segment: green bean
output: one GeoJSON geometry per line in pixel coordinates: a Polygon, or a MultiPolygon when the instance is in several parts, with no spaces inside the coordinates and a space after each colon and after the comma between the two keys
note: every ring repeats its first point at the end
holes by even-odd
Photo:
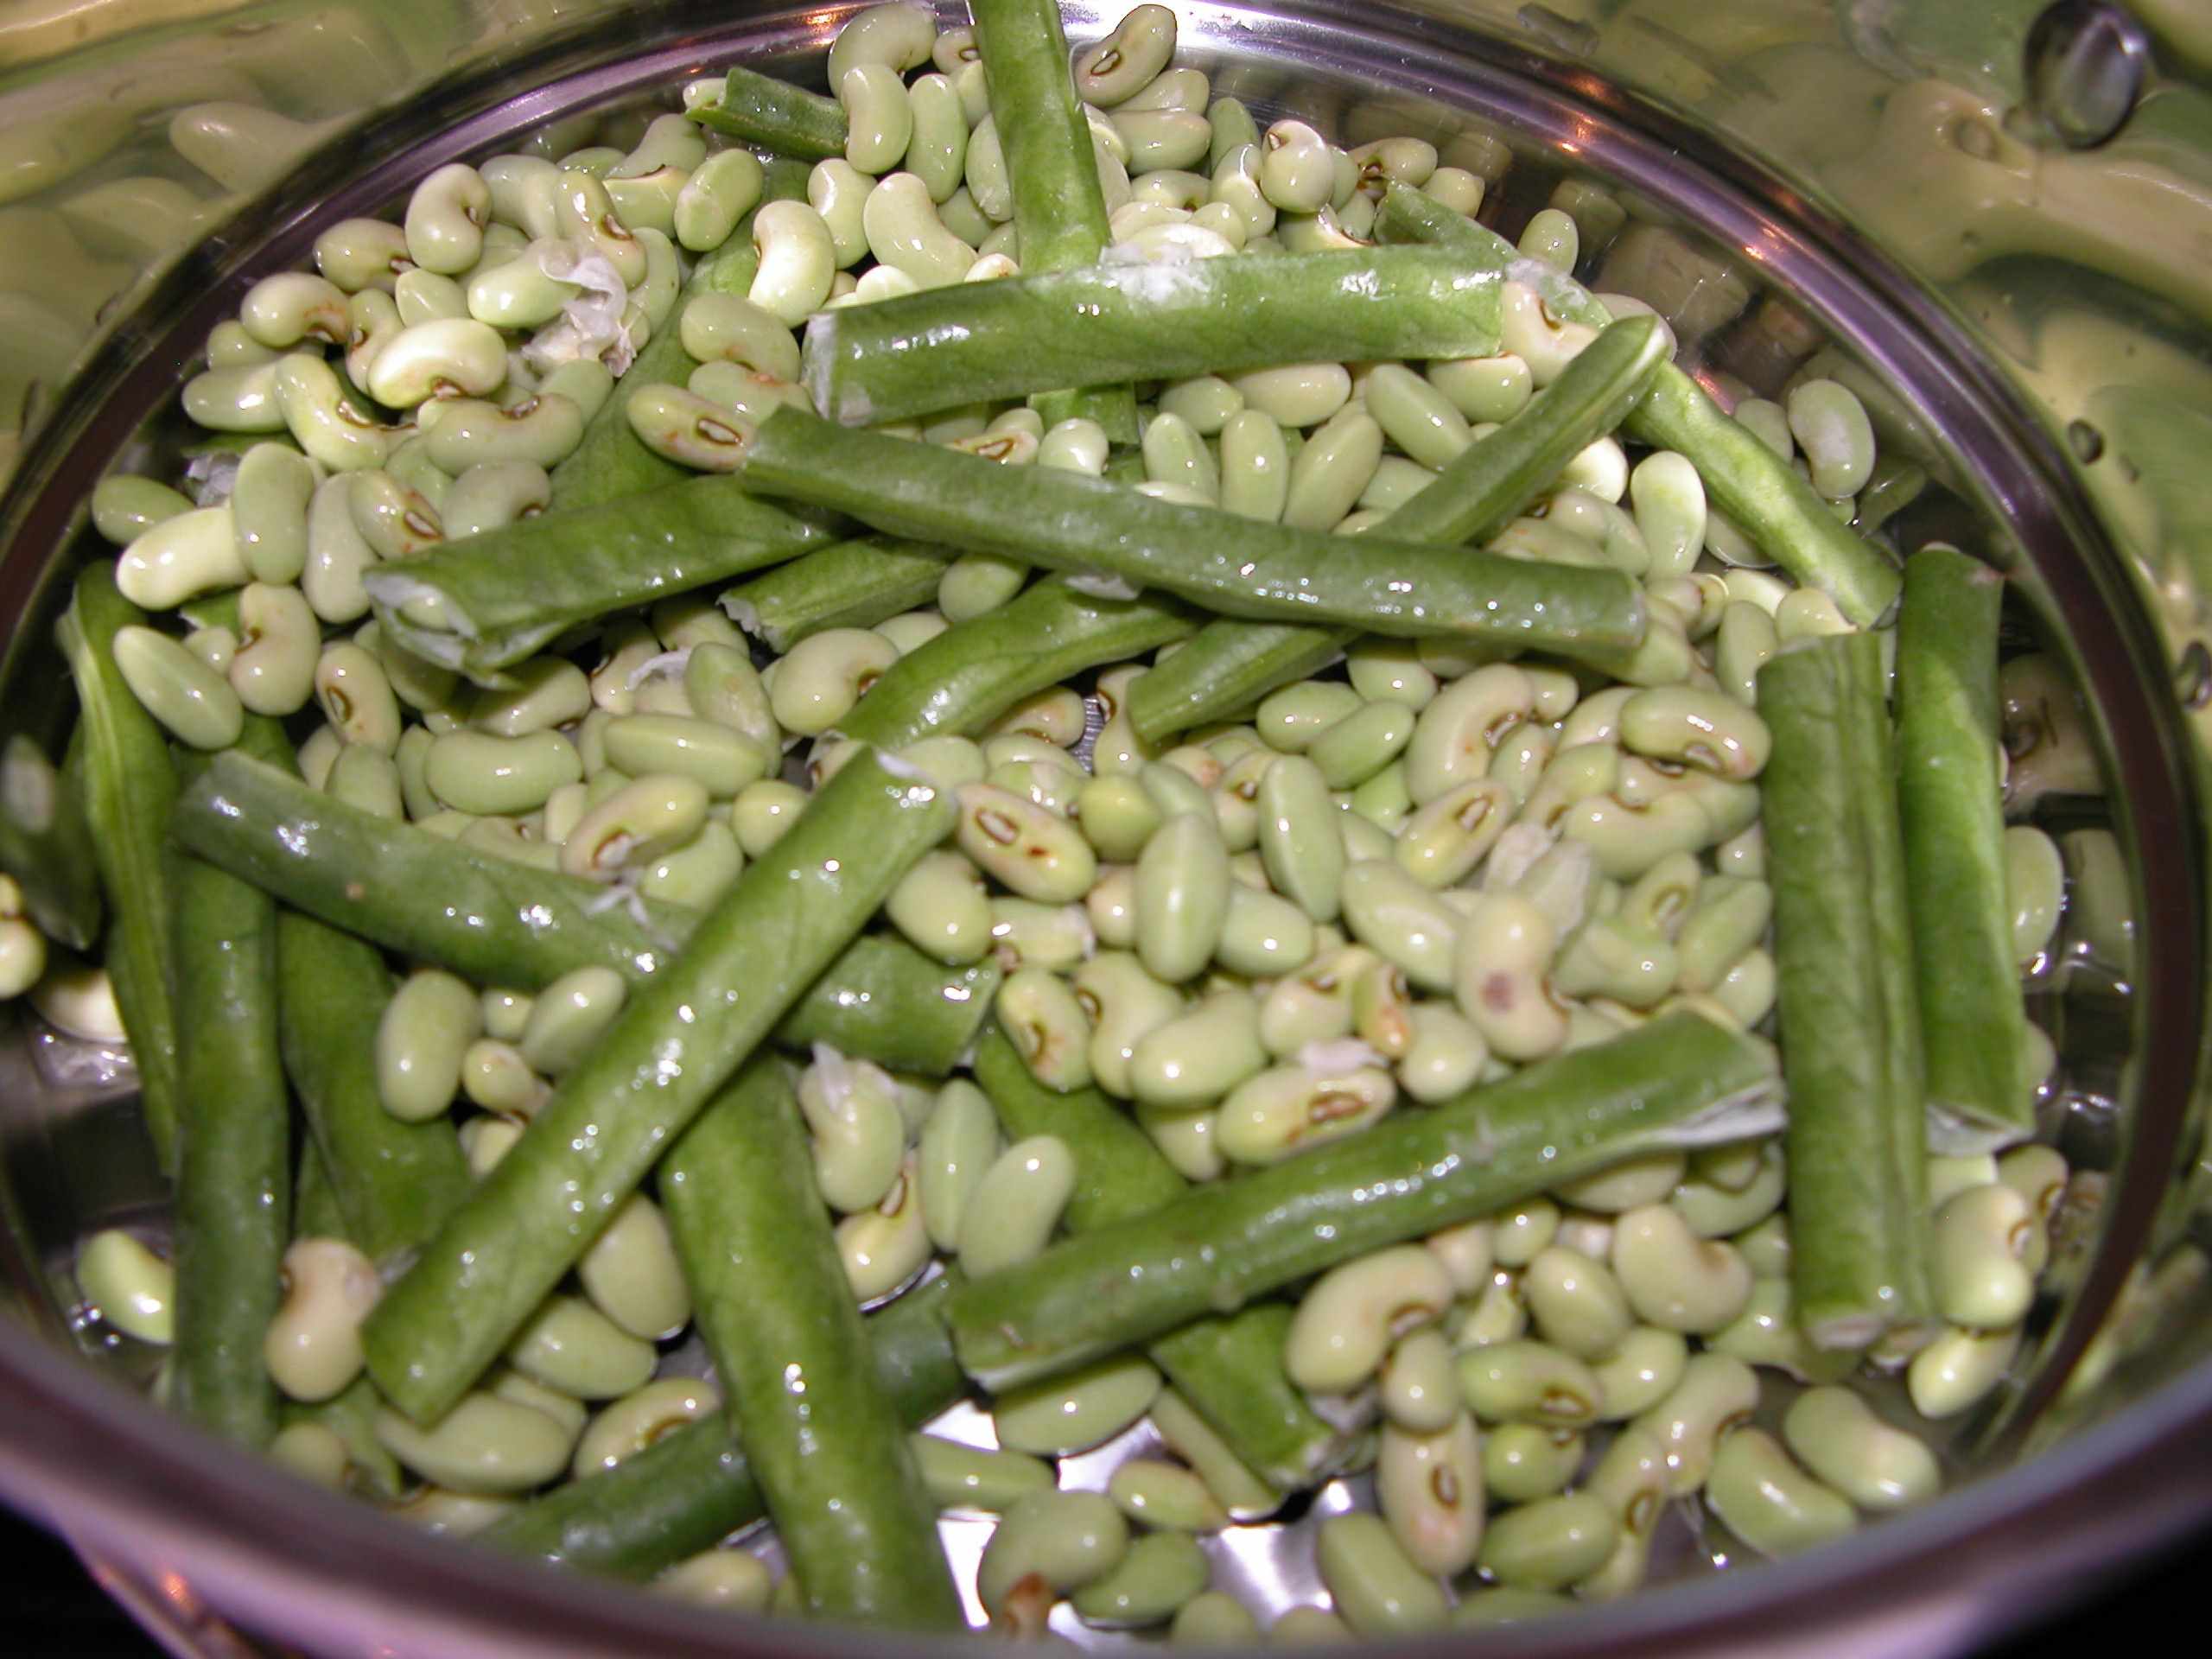
{"type": "Polygon", "coordinates": [[[1788,1150],[1796,1301],[1807,1332],[1819,1345],[1857,1349],[1896,1324],[1923,1317],[1928,1308],[1925,1129],[1919,1023],[1902,971],[1911,949],[1881,654],[1872,634],[1830,636],[1778,654],[1759,674],[1759,710],[1775,734],[1775,753],[1760,785],[1770,855],[1790,1107],[1788,1150]]]}
{"type": "Polygon", "coordinates": [[[1071,570],[1103,569],[1139,584],[1164,588],[1214,608],[1254,618],[1357,621],[1379,632],[1458,634],[1581,649],[1633,645],[1642,629],[1642,607],[1629,581],[1611,571],[1536,566],[1505,558],[1365,538],[1357,541],[1246,523],[1212,511],[1146,499],[1107,481],[1041,467],[1007,467],[870,433],[844,431],[789,407],[764,422],[748,442],[745,479],[751,486],[835,505],[883,528],[993,550],[1071,570]]]}
{"type": "MultiPolygon", "coordinates": [[[[644,1580],[763,1516],[764,1503],[748,1463],[736,1446],[728,1415],[718,1411],[672,1431],[610,1469],[556,1488],[497,1522],[482,1535],[501,1548],[632,1580],[644,1580]]],[[[910,1429],[936,1415],[957,1397],[963,1383],[937,1308],[951,1281],[943,1277],[908,1292],[893,1306],[864,1322],[869,1372],[889,1396],[902,1423],[910,1429]]]]}
{"type": "Polygon", "coordinates": [[[1123,1223],[1056,1246],[1035,1262],[956,1294],[949,1314],[964,1365],[989,1387],[1041,1376],[1368,1250],[1487,1211],[1538,1185],[1595,1169],[1630,1151],[1664,1142],[1672,1128],[1717,1111],[1762,1117],[1774,1087],[1758,1049],[1694,1016],[1665,1015],[1603,1047],[1569,1053],[1422,1114],[1222,1186],[1197,1190],[1144,1221],[1123,1223]],[[1533,1180],[1525,1163],[1537,1152],[1551,1161],[1533,1180]]]}
{"type": "Polygon", "coordinates": [[[1471,275],[1460,258],[1426,249],[1364,250],[1353,260],[1330,254],[1299,254],[1264,260],[1213,259],[1178,265],[1090,265],[923,293],[822,315],[808,324],[805,379],[817,406],[841,423],[880,423],[981,399],[1019,395],[1065,384],[1095,385],[1255,368],[1282,362],[1286,339],[1314,356],[1332,360],[1478,354],[1497,349],[1498,281],[1493,274],[1471,275]],[[926,368],[897,343],[919,336],[934,341],[926,368]]]}
{"type": "Polygon", "coordinates": [[[2019,1062],[2025,1019],[2006,903],[2003,813],[1994,770],[2001,741],[1997,692],[1997,639],[2003,582],[1997,574],[1968,556],[1939,543],[1923,550],[1909,562],[1897,636],[1898,790],[1916,988],[1926,1058],[1930,1143],[1939,1151],[1990,1150],[2033,1129],[2031,1096],[2019,1062]]]}
{"type": "Polygon", "coordinates": [[[47,938],[78,951],[90,950],[99,938],[103,912],[99,872],[86,819],[85,739],[73,740],[58,772],[35,738],[18,733],[0,753],[0,868],[19,885],[26,913],[47,938]]]}
{"type": "Polygon", "coordinates": [[[748,1067],[674,1144],[663,1171],[662,1188],[702,1332],[729,1399],[739,1441],[753,1469],[810,1612],[899,1628],[958,1628],[963,1621],[927,1493],[892,1399],[870,1376],[862,1322],[849,1298],[826,1215],[810,1195],[812,1158],[789,1081],[772,1059],[748,1067]]]}
{"type": "Polygon", "coordinates": [[[820,515],[789,512],[752,499],[729,480],[697,478],[607,506],[550,512],[368,574],[363,582],[392,638],[417,655],[494,685],[505,683],[499,671],[519,663],[574,625],[667,593],[712,582],[825,545],[836,537],[820,515]]]}
{"type": "Polygon", "coordinates": [[[161,1164],[171,1166],[181,1101],[168,857],[164,843],[177,790],[166,741],[115,667],[111,645],[119,631],[143,623],[143,613],[118,594],[112,566],[98,561],[77,576],[73,602],[56,631],[78,693],[85,815],[109,918],[103,957],[137,1067],[143,1119],[161,1164]]]}
{"type": "MultiPolygon", "coordinates": [[[[1815,492],[1746,429],[1733,423],[1684,372],[1662,364],[1643,399],[1627,416],[1628,435],[1662,449],[1680,452],[1693,462],[1715,505],[1745,528],[1763,550],[1805,583],[1831,594],[1853,623],[1869,626],[1891,608],[1902,584],[1889,561],[1840,523],[1815,492]]],[[[1375,230],[1381,241],[1422,243],[1454,250],[1479,268],[1501,270],[1514,267],[1521,255],[1510,243],[1411,187],[1394,182],[1386,192],[1375,230]]],[[[1600,327],[1611,319],[1603,306],[1568,277],[1554,276],[1538,285],[1541,298],[1556,314],[1575,323],[1600,327]]]]}
{"type": "Polygon", "coordinates": [[[1532,404],[1491,435],[1459,452],[1432,484],[1392,515],[1389,533],[1413,540],[1452,543],[1487,541],[1554,482],[1568,462],[1597,438],[1611,431],[1642,397],[1666,358],[1669,336],[1655,319],[1630,318],[1606,327],[1532,404]]]}
{"type": "Polygon", "coordinates": [[[563,1081],[521,1144],[484,1179],[383,1300],[364,1332],[372,1370],[390,1398],[409,1411],[433,1416],[459,1395],[590,1242],[596,1223],[630,1193],[664,1140],[680,1130],[858,931],[908,865],[944,834],[953,813],[944,793],[865,752],[824,786],[802,821],[746,873],[671,964],[633,993],[607,1041],[563,1081]],[[781,957],[764,973],[734,970],[750,942],[767,936],[783,941],[781,957]],[[627,1111],[609,1118],[609,1100],[633,1089],[627,1111]],[[720,1006],[712,1019],[693,1014],[701,1002],[720,1006]]]}
{"type": "MultiPolygon", "coordinates": [[[[280,1300],[279,1266],[289,1230],[289,1101],[278,1043],[275,906],[264,893],[197,859],[181,860],[176,878],[180,1101],[175,1211],[176,1323],[172,1405],[212,1432],[244,1446],[264,1447],[277,1432],[276,1395],[262,1355],[263,1337],[280,1300]]],[[[283,753],[284,739],[273,725],[257,721],[247,741],[264,753],[283,753]]]]}
{"type": "Polygon", "coordinates": [[[946,569],[947,550],[890,537],[868,537],[819,546],[724,594],[720,601],[740,625],[780,654],[812,633],[834,627],[869,627],[928,601],[937,592],[946,569]]]}
{"type": "Polygon", "coordinates": [[[942,732],[976,737],[1020,701],[1090,668],[1127,658],[1189,634],[1194,625],[1187,611],[1172,601],[1100,599],[1086,594],[1063,576],[1035,583],[1017,598],[988,614],[958,625],[904,657],[876,681],[840,728],[846,736],[895,749],[942,732]]]}
{"type": "MultiPolygon", "coordinates": [[[[1023,269],[1033,275],[1094,266],[1110,238],[1092,134],[1072,79],[1058,7],[1049,0],[981,0],[973,10],[976,44],[988,81],[993,127],[1001,142],[1023,269]]],[[[1076,392],[1033,386],[1050,394],[1039,404],[1048,426],[1070,416],[1096,420],[1114,442],[1132,442],[1137,435],[1134,394],[1115,376],[1066,382],[1091,388],[1076,392]]]]}
{"type": "Polygon", "coordinates": [[[848,139],[846,112],[837,102],[738,65],[727,71],[718,96],[688,104],[684,114],[692,121],[777,154],[811,162],[842,155],[848,139]]]}

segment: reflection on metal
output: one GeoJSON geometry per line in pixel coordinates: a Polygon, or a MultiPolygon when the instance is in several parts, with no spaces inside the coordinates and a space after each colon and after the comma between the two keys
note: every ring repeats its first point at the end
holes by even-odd
{"type": "Polygon", "coordinates": [[[2028,108],[2070,148],[2085,149],[2101,144],[2116,134],[2133,112],[2141,92],[2151,55],[2150,43],[2140,24],[2122,7],[2103,0],[2058,0],[2037,18],[2026,41],[2024,72],[2028,108]]]}

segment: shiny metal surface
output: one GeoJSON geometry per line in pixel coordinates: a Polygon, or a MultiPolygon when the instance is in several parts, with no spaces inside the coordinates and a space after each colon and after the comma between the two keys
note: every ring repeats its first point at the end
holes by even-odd
{"type": "MultiPolygon", "coordinates": [[[[1929,455],[1961,505],[1941,525],[1986,537],[2080,676],[2108,752],[2107,794],[2055,804],[2055,823],[2110,823],[2127,850],[2142,918],[2131,963],[2054,963],[2036,989],[2062,1025],[2063,1084],[2048,1104],[2071,1153],[2110,1172],[2096,1251],[2012,1398],[1968,1425],[1956,1453],[1984,1471],[1942,1503],[1801,1560],[1688,1581],[1558,1626],[1491,1632],[1484,1644],[1506,1654],[1948,1653],[2032,1619],[2139,1549],[2212,1510],[2212,1384],[2200,1212],[2207,919],[2203,736],[2212,730],[2212,621],[2197,585],[2212,550],[2197,476],[2212,435],[2212,102],[2185,77],[2212,67],[2212,30],[2185,0],[2133,8],[1866,3],[1299,4],[1179,6],[1186,55],[1255,105],[1322,118],[1352,139],[1409,130],[1471,157],[1512,151],[1503,210],[1516,225],[1564,175],[1604,178],[1650,223],[1695,227],[1707,370],[1778,382],[1827,333],[1894,396],[1901,432],[1942,436],[1929,455]]],[[[256,275],[304,258],[318,212],[375,209],[442,160],[494,152],[518,130],[673,86],[713,63],[817,50],[848,10],[599,3],[220,6],[176,0],[144,41],[118,32],[58,60],[35,15],[0,21],[0,225],[74,245],[75,290],[0,257],[0,427],[21,403],[16,481],[1,504],[0,623],[11,721],[48,731],[60,713],[46,637],[56,550],[78,545],[85,489],[116,460],[145,454],[191,353],[256,275]],[[177,228],[207,240],[172,267],[62,206],[78,187],[23,146],[19,114],[37,111],[83,137],[93,177],[169,176],[194,197],[177,228]],[[260,175],[219,181],[162,158],[177,105],[259,98],[296,126],[260,175]],[[349,111],[327,73],[346,60],[383,113],[349,111]]],[[[68,1354],[67,1252],[82,1229],[156,1215],[157,1185],[129,1117],[127,1081],[43,1037],[0,1052],[7,1268],[26,1325],[0,1322],[0,1421],[40,1427],[0,1434],[0,1489],[143,1583],[188,1632],[208,1611],[319,1653],[856,1652],[857,1642],[794,1626],[765,1632],[416,1537],[185,1433],[68,1354]],[[56,1089],[61,1062],[93,1070],[56,1089]]],[[[1310,1529],[1254,1528],[1218,1573],[1273,1605],[1313,1598],[1310,1529]]],[[[1071,7],[1071,35],[1085,30],[1118,8],[1071,7]]]]}

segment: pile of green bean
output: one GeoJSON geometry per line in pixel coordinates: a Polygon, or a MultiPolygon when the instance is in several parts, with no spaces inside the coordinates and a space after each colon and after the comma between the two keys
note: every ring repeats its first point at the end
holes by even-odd
{"type": "Polygon", "coordinates": [[[1691,1496],[1753,1551],[1789,1554],[1940,1490],[1939,1456],[1860,1376],[1897,1372],[1919,1417],[1955,1417],[2002,1386],[2034,1307],[2068,1166],[2031,1136],[2051,1052],[2024,1017],[2020,975],[2055,936],[2064,862],[2003,805],[2095,783],[2083,720],[2045,659],[1998,660],[2000,579],[1967,554],[1871,539],[1912,486],[1839,379],[1715,404],[1648,306],[1573,281],[1626,215],[1596,186],[1567,185],[1510,245],[1475,221],[1491,181],[1408,137],[1343,149],[1307,123],[1256,120],[1174,56],[1173,12],[1145,4],[1071,56],[1046,0],[973,0],[973,29],[903,3],[860,12],[835,37],[826,97],[734,67],[616,144],[439,168],[391,222],[330,225],[308,270],[255,283],[182,397],[211,439],[183,483],[111,477],[91,510],[121,555],[82,571],[64,632],[83,718],[63,768],[24,745],[0,764],[0,982],[67,1028],[131,1042],[176,1207],[173,1259],[120,1232],[87,1243],[79,1281],[111,1325],[169,1349],[168,1402],[209,1429],[431,1527],[720,1605],[927,1629],[964,1623],[936,1516],[1001,1516],[968,1603],[1006,1629],[1162,1627],[1192,1643],[1256,1639],[1255,1611],[1212,1588],[1209,1540],[1339,1477],[1372,1471],[1376,1505],[1317,1525],[1329,1606],[1282,1612],[1279,1639],[1518,1618],[1637,1589],[1669,1503],[1691,1496]],[[916,1433],[963,1397],[988,1402],[993,1446],[916,1433]],[[1122,1441],[1104,1491],[1062,1488],[1052,1461],[1122,1441]],[[789,1567],[779,1580],[747,1542],[766,1517],[789,1567]],[[47,938],[105,964],[46,973],[47,938]]]}

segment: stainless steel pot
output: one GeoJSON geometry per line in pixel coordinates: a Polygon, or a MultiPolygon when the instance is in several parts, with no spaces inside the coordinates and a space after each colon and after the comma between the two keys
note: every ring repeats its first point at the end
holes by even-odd
{"type": "MultiPolygon", "coordinates": [[[[2212,1334],[2204,1243],[2205,753],[2212,723],[2212,631],[2200,578],[2212,561],[2212,518],[2195,495],[2212,426],[2212,19],[2187,0],[1987,5],[1707,0],[1179,5],[1185,54],[1255,105],[1318,117],[1354,139],[1412,131],[1500,181],[1496,216],[1512,229],[1566,176],[1605,180],[1666,255],[1605,271],[1605,285],[1656,284],[1703,370],[1769,389],[1831,335],[1875,401],[1885,444],[1920,458],[1934,479],[1919,528],[1971,538],[2013,569],[2049,645],[2073,666],[2103,750],[2103,784],[2037,808],[2055,826],[2110,830],[2126,868],[2121,953],[2069,937],[2032,987],[2062,1058],[2046,1110],[2073,1162],[2104,1176],[2064,1297],[2039,1314],[2017,1385],[1960,1427],[1948,1451],[1964,1477],[1944,1501],[1786,1565],[1694,1573],[1622,1605],[1485,1638],[1507,1653],[1949,1652],[2038,1617],[2212,1510],[2212,1334]]],[[[162,417],[191,353],[255,275],[303,260],[321,209],[376,210],[439,161],[496,152],[523,128],[659,98],[707,66],[816,53],[850,10],[513,0],[240,4],[215,0],[27,0],[0,18],[0,397],[5,726],[52,737],[67,716],[48,638],[59,569],[88,545],[81,503],[93,479],[175,442],[162,417]]],[[[182,1650],[222,1651],[232,1627],[322,1653],[857,1652],[837,1632],[747,1627],[418,1537],[203,1440],[140,1399],[149,1357],[79,1318],[67,1263],[81,1234],[119,1220],[159,1226],[159,1187],[133,1116],[128,1058],[65,1039],[20,1013],[0,1054],[0,1195],[12,1319],[0,1321],[0,1491],[74,1539],[140,1614],[182,1650]]],[[[1242,1569],[1300,1583],[1311,1551],[1287,1531],[1242,1569]]],[[[1700,1538],[1685,1522],[1675,1553],[1694,1560],[1700,1538]]],[[[1071,35],[1108,9],[1072,7],[1071,35]]]]}

